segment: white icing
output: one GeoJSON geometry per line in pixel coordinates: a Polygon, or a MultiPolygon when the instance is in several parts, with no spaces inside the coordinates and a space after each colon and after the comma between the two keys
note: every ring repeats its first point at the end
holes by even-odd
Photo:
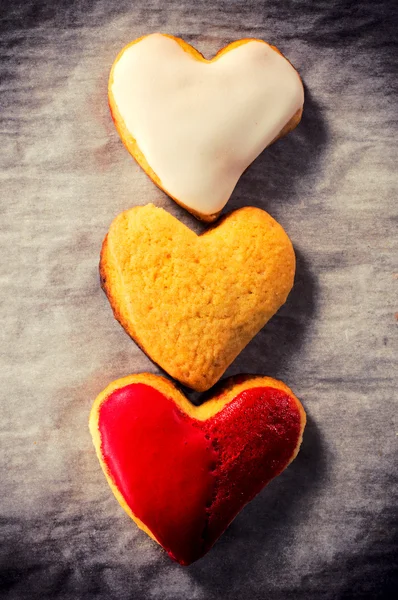
{"type": "Polygon", "coordinates": [[[175,40],[160,34],[153,34],[127,48],[115,64],[111,89],[115,102],[126,127],[137,142],[148,163],[159,178],[165,191],[186,206],[204,215],[210,215],[221,210],[228,200],[240,176],[247,167],[280,132],[285,125],[303,104],[304,96],[301,81],[290,63],[266,44],[258,41],[250,41],[228,52],[213,62],[201,62],[183,50],[175,40]]]}

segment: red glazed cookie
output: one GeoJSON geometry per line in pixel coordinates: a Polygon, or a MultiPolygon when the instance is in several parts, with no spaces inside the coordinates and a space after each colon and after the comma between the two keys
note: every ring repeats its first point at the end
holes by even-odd
{"type": "Polygon", "coordinates": [[[267,377],[243,376],[226,380],[217,395],[198,407],[191,404],[171,382],[162,377],[149,374],[130,375],[112,383],[98,396],[91,411],[90,428],[97,454],[107,479],[118,501],[134,521],[167,551],[170,557],[185,566],[200,558],[208,551],[241,509],[274,477],[282,472],[298,453],[306,420],[304,409],[299,401],[284,383],[267,377]]]}

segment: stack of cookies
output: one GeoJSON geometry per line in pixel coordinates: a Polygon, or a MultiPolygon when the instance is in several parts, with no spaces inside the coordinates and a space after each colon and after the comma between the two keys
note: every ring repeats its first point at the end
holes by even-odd
{"type": "Polygon", "coordinates": [[[246,345],[285,302],[294,282],[295,256],[291,242],[282,227],[266,211],[245,206],[217,220],[242,173],[267,146],[296,127],[301,117],[304,98],[301,78],[276,48],[254,38],[235,41],[209,60],[181,39],[156,33],[136,40],[122,50],[112,68],[109,84],[109,102],[114,122],[125,146],[156,185],[197,218],[214,224],[200,237],[167,212],[150,204],[125,211],[114,220],[104,241],[100,261],[101,282],[117,320],[142,350],[177,382],[147,373],[130,375],[112,383],[97,397],[90,415],[90,428],[99,460],[115,496],[131,518],[180,564],[188,565],[206,553],[245,504],[294,459],[300,447],[306,417],[301,403],[285,384],[265,376],[241,375],[219,382],[224,372],[246,345]],[[206,391],[217,384],[206,402],[197,408],[178,389],[178,382],[196,391],[206,391]]]}

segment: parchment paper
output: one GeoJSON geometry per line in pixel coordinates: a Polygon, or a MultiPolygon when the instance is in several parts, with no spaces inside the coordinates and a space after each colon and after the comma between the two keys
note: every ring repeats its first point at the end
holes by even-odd
{"type": "Polygon", "coordinates": [[[1,298],[2,302],[1,385],[1,598],[58,599],[68,598],[186,600],[247,599],[314,599],[389,598],[393,593],[397,569],[396,488],[397,405],[396,324],[398,308],[396,134],[396,4],[392,1],[229,1],[58,1],[2,1],[1,63],[1,298]],[[86,423],[93,399],[110,381],[133,372],[158,371],[117,324],[99,284],[97,266],[102,241],[114,216],[133,205],[152,202],[167,209],[198,232],[203,227],[158,190],[134,162],[119,140],[107,108],[107,76],[117,52],[132,39],[157,30],[181,36],[209,57],[233,39],[255,36],[276,44],[298,69],[307,87],[303,120],[297,130],[265,151],[240,180],[227,209],[253,204],[267,210],[283,225],[294,243],[298,259],[296,283],[287,303],[239,357],[226,373],[255,372],[283,379],[302,400],[310,416],[301,453],[295,462],[245,509],[207,556],[187,569],[171,562],[161,549],[134,525],[115,500],[101,472],[86,423]]]}

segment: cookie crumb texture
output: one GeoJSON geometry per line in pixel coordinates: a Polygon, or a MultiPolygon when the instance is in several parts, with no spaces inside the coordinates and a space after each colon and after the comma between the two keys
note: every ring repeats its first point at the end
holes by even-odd
{"type": "Polygon", "coordinates": [[[113,489],[120,493],[122,507],[167,551],[171,558],[184,565],[192,563],[207,552],[237,514],[267,483],[287,466],[298,452],[305,422],[305,413],[300,403],[285,385],[269,378],[252,378],[242,384],[233,384],[227,392],[198,408],[191,406],[169,381],[149,375],[145,384],[145,376],[138,376],[140,380],[112,390],[94,411],[94,439],[97,435],[97,452],[113,489]]]}
{"type": "Polygon", "coordinates": [[[189,387],[199,391],[206,391],[220,378],[226,369],[252,338],[284,303],[293,284],[295,268],[295,257],[291,242],[281,226],[266,212],[254,207],[246,207],[231,213],[200,237],[163,209],[148,205],[133,208],[119,215],[112,224],[103,244],[100,265],[101,281],[117,320],[150,358],[173,377],[189,387]]]}

